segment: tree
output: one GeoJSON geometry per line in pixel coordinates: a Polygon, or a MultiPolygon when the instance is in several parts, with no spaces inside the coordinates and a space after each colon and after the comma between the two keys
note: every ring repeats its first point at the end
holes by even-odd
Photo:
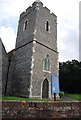
{"type": "Polygon", "coordinates": [[[61,62],[59,64],[59,75],[60,89],[65,92],[74,93],[81,93],[81,62],[79,62],[76,60],[71,60],[73,61],[61,62]]]}

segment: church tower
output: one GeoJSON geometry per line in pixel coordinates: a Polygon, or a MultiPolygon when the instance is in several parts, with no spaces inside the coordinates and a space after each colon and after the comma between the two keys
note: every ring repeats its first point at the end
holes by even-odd
{"type": "Polygon", "coordinates": [[[58,75],[58,67],[57,69],[58,61],[57,42],[57,17],[54,13],[50,13],[50,11],[47,7],[43,7],[43,3],[38,0],[31,5],[33,6],[28,7],[25,12],[23,12],[20,16],[18,28],[16,43],[16,47],[13,55],[11,64],[10,69],[9,77],[8,82],[8,91],[7,93],[12,95],[25,97],[36,98],[34,97],[41,98],[52,98],[51,87],[51,76],[54,75],[58,75]]]}

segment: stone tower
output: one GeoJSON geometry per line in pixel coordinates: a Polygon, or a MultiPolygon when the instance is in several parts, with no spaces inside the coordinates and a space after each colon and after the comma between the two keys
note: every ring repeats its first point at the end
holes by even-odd
{"type": "Polygon", "coordinates": [[[8,81],[8,85],[7,94],[18,96],[34,98],[36,97],[41,98],[50,98],[52,97],[51,88],[51,77],[52,75],[56,75],[58,74],[58,70],[57,66],[58,62],[57,41],[57,16],[54,14],[49,12],[51,11],[46,7],[43,7],[43,3],[38,0],[32,4],[32,6],[27,8],[25,12],[23,12],[20,16],[18,29],[16,42],[16,46],[15,50],[13,54],[12,61],[10,65],[9,76],[8,81]]]}

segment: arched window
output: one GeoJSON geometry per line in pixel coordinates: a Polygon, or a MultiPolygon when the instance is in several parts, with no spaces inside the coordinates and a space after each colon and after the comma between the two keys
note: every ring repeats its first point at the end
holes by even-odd
{"type": "Polygon", "coordinates": [[[28,23],[28,19],[24,22],[24,26],[23,30],[26,30],[27,28],[28,23]]]}
{"type": "Polygon", "coordinates": [[[48,71],[52,70],[51,69],[51,64],[50,60],[49,55],[47,55],[44,60],[43,63],[43,70],[48,71]]]}
{"type": "Polygon", "coordinates": [[[45,28],[45,30],[49,32],[50,28],[49,21],[46,21],[45,28]]]}

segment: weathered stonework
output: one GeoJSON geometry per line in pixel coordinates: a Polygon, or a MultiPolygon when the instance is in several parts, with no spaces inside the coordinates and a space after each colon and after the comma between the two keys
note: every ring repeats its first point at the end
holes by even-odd
{"type": "Polygon", "coordinates": [[[48,98],[52,98],[51,87],[51,76],[54,75],[58,75],[58,67],[57,69],[58,61],[57,42],[57,18],[55,14],[49,12],[51,11],[46,7],[43,7],[43,3],[38,1],[37,1],[33,3],[31,7],[27,8],[25,12],[23,12],[20,16],[18,28],[16,43],[15,49],[9,53],[9,71],[7,83],[7,89],[6,94],[9,95],[19,96],[26,97],[30,97],[30,98],[34,97],[43,98],[41,97],[48,98]],[[44,60],[46,56],[49,56],[50,62],[50,70],[45,70],[44,67],[44,60]],[[46,96],[44,95],[45,93],[46,95],[46,96]]]}
{"type": "Polygon", "coordinates": [[[33,59],[34,57],[33,65],[34,63],[32,78],[32,88],[33,86],[32,90],[31,95],[32,93],[32,97],[36,97],[37,96],[41,98],[42,98],[42,85],[45,79],[47,79],[49,82],[49,98],[51,98],[51,75],[56,74],[57,74],[57,57],[58,53],[54,52],[47,48],[43,46],[38,43],[34,44],[35,53],[33,53],[33,59]],[[49,54],[50,55],[51,63],[51,71],[44,71],[43,68],[43,60],[45,56],[46,55],[49,54]],[[55,62],[52,62],[53,61],[55,62]]]}
{"type": "MultiPolygon", "coordinates": [[[[10,72],[9,77],[8,83],[9,83],[11,79],[9,78],[12,78],[11,88],[11,92],[9,89],[8,92],[10,95],[13,95],[27,97],[29,96],[29,88],[28,90],[30,83],[30,79],[31,75],[30,70],[31,72],[31,59],[32,53],[31,49],[32,47],[32,43],[30,43],[30,44],[20,48],[16,50],[13,56],[13,60],[12,58],[13,62],[11,64],[13,67],[13,71],[10,72]],[[10,73],[13,72],[12,74],[10,73]]],[[[12,70],[12,67],[11,68],[12,70]]]]}
{"type": "Polygon", "coordinates": [[[2,96],[2,43],[0,38],[0,96],[2,96]]]}
{"type": "Polygon", "coordinates": [[[0,91],[1,92],[2,90],[2,93],[3,97],[6,93],[6,89],[7,85],[6,87],[8,75],[8,67],[9,63],[8,60],[8,56],[4,46],[1,40],[0,41],[0,85],[2,85],[2,87],[0,87],[1,88],[3,89],[0,91]]]}
{"type": "Polygon", "coordinates": [[[57,119],[62,120],[66,120],[64,119],[71,120],[81,120],[81,102],[79,101],[75,102],[77,101],[65,101],[57,102],[59,101],[55,102],[37,102],[31,101],[33,102],[21,101],[3,101],[2,104],[2,120],[15,119],[37,119],[35,120],[41,119],[52,120],[50,119],[59,120],[57,119]]]}

